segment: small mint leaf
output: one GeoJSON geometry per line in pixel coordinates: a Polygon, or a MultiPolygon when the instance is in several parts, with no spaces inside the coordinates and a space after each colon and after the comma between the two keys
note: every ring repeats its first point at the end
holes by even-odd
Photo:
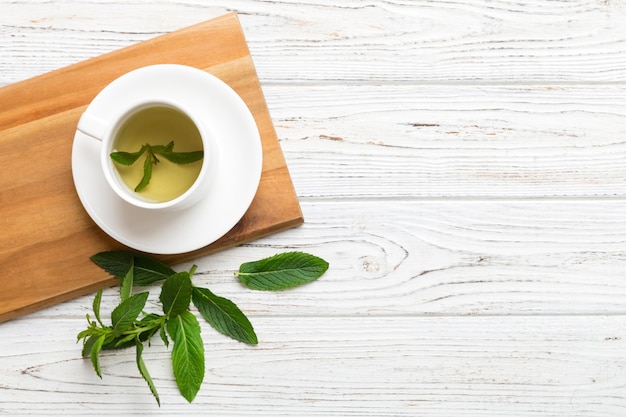
{"type": "Polygon", "coordinates": [[[203,159],[204,153],[203,151],[181,152],[163,151],[158,153],[171,162],[178,164],[189,164],[203,159]]]}
{"type": "Polygon", "coordinates": [[[93,301],[93,305],[92,306],[95,317],[98,323],[103,327],[103,324],[100,318],[100,309],[102,296],[103,292],[101,288],[96,294],[93,301]]]}
{"type": "Polygon", "coordinates": [[[106,336],[102,335],[96,338],[93,343],[90,350],[90,356],[93,367],[97,375],[102,378],[101,370],[99,360],[99,354],[102,349],[105,337],[106,336]]]}
{"type": "Polygon", "coordinates": [[[128,346],[131,341],[134,345],[137,337],[135,334],[128,334],[112,342],[112,349],[120,349],[128,346]]]}
{"type": "Polygon", "coordinates": [[[160,399],[155,386],[142,357],[143,345],[140,341],[136,341],[136,361],[138,369],[141,375],[147,383],[149,388],[155,399],[160,408],[160,399]]]}
{"type": "Polygon", "coordinates": [[[169,340],[167,336],[167,334],[165,330],[165,322],[163,322],[160,328],[159,335],[160,333],[160,338],[161,338],[163,342],[166,347],[169,347],[169,340]]]}
{"type": "Polygon", "coordinates": [[[174,344],[172,351],[172,362],[175,379],[181,393],[188,402],[192,402],[199,390],[203,381],[205,369],[204,358],[204,347],[200,332],[200,326],[195,316],[190,311],[186,311],[181,314],[168,320],[167,325],[168,332],[174,344]]]}
{"type": "Polygon", "coordinates": [[[213,294],[209,289],[193,287],[192,298],[194,304],[198,309],[203,318],[218,331],[236,340],[253,345],[257,344],[258,340],[251,323],[242,311],[231,301],[213,294]]]}
{"type": "Polygon", "coordinates": [[[160,296],[160,300],[163,306],[164,313],[169,317],[174,317],[188,310],[191,299],[192,287],[190,276],[188,272],[179,272],[169,277],[163,284],[160,296]]]}
{"type": "Polygon", "coordinates": [[[327,270],[329,265],[326,261],[313,255],[301,252],[285,252],[258,261],[245,263],[241,265],[239,270],[236,274],[239,278],[240,282],[249,288],[257,290],[282,290],[294,287],[314,281],[324,274],[327,270]]]}
{"type": "Polygon", "coordinates": [[[117,163],[128,166],[134,164],[145,151],[148,148],[144,145],[139,151],[130,153],[130,152],[121,151],[113,152],[110,155],[111,159],[117,163]]]}
{"type": "Polygon", "coordinates": [[[90,336],[85,339],[82,351],[82,357],[86,358],[86,357],[90,356],[91,351],[93,346],[95,342],[98,337],[94,335],[90,336]]]}
{"type": "Polygon", "coordinates": [[[130,260],[130,265],[128,271],[124,277],[121,281],[120,288],[120,293],[121,301],[125,301],[127,299],[131,296],[134,278],[134,259],[132,256],[130,260]]]}
{"type": "Polygon", "coordinates": [[[131,327],[143,309],[149,295],[149,292],[144,292],[132,296],[118,305],[112,312],[111,317],[114,335],[120,335],[131,327]]]}
{"type": "Polygon", "coordinates": [[[135,192],[139,192],[143,190],[149,183],[151,179],[153,166],[156,162],[153,152],[149,151],[145,160],[144,165],[144,173],[142,178],[139,183],[134,190],[135,192]]]}

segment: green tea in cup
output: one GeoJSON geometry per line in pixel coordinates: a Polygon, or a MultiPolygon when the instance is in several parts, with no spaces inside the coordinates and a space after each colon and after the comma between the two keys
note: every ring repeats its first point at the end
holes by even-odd
{"type": "Polygon", "coordinates": [[[159,105],[139,109],[121,124],[115,135],[111,157],[120,156],[120,160],[114,158],[114,166],[122,182],[131,190],[135,192],[143,199],[154,202],[167,202],[184,194],[194,183],[198,177],[204,162],[202,156],[204,151],[202,137],[196,125],[189,116],[174,107],[159,105]]]}

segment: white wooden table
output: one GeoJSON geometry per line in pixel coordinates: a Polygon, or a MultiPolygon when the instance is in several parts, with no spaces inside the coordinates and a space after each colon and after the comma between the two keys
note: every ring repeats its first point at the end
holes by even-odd
{"type": "MultiPolygon", "coordinates": [[[[57,1],[0,0],[0,85],[5,85],[233,11],[238,11],[307,221],[302,227],[198,260],[201,284],[237,303],[250,316],[261,342],[254,348],[227,339],[203,323],[207,371],[204,384],[193,405],[184,402],[173,381],[168,351],[158,340],[144,353],[163,402],[159,409],[135,369],[133,351],[103,354],[103,380],[97,378],[75,341],[93,297],[84,297],[0,325],[0,415],[101,416],[135,415],[228,416],[626,416],[626,2],[622,0],[522,1],[349,0],[273,1],[244,0],[182,1],[115,0],[57,1]],[[332,267],[320,281],[296,290],[272,294],[247,291],[232,276],[240,263],[296,248],[327,258],[332,267]]],[[[117,289],[108,289],[102,305],[107,312],[117,303],[117,289]]]]}

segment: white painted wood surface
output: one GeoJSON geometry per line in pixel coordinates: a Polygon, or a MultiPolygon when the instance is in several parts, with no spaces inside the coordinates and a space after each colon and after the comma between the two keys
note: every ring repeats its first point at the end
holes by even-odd
{"type": "MultiPolygon", "coordinates": [[[[96,377],[75,341],[93,297],[84,297],[0,325],[0,415],[337,416],[568,416],[611,417],[626,416],[626,4],[623,0],[449,1],[424,0],[356,1],[191,1],[34,1],[0,0],[0,85],[5,85],[232,11],[238,11],[307,220],[302,227],[198,260],[200,283],[235,301],[250,316],[261,341],[256,348],[233,342],[203,325],[207,354],[205,383],[193,405],[182,400],[173,382],[167,349],[157,340],[144,354],[164,403],[159,409],[136,371],[132,352],[107,353],[103,358],[103,380],[96,377]],[[292,248],[308,251],[329,259],[332,268],[320,281],[296,290],[274,294],[250,292],[237,284],[232,274],[240,263],[292,248]]],[[[111,309],[117,302],[116,289],[106,290],[102,309],[111,309]]]]}

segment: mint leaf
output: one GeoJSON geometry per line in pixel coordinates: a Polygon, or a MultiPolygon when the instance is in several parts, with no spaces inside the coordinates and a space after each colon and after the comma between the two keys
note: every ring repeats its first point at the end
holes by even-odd
{"type": "Polygon", "coordinates": [[[241,310],[231,301],[213,294],[209,289],[193,287],[192,298],[194,304],[198,309],[201,315],[218,331],[236,340],[246,343],[256,345],[258,340],[251,323],[241,310]]]}
{"type": "Polygon", "coordinates": [[[100,318],[100,308],[103,291],[100,289],[94,298],[92,306],[93,311],[96,319],[100,326],[104,326],[100,318]]]}
{"type": "Polygon", "coordinates": [[[187,164],[201,160],[204,155],[204,151],[182,152],[173,152],[174,142],[170,141],[167,145],[154,145],[147,144],[143,145],[139,151],[131,153],[127,152],[114,152],[110,154],[110,158],[117,163],[128,166],[134,164],[144,152],[147,154],[144,163],[144,171],[143,176],[139,184],[135,187],[134,192],[141,192],[149,183],[151,179],[153,166],[160,162],[157,156],[157,154],[162,156],[172,162],[179,164],[187,164]]]}
{"type": "Polygon", "coordinates": [[[167,152],[171,152],[173,148],[175,142],[171,141],[166,145],[148,145],[153,153],[162,154],[160,153],[167,152]]]}
{"type": "Polygon", "coordinates": [[[133,191],[138,192],[142,190],[149,184],[152,174],[152,167],[159,161],[155,157],[153,153],[149,151],[145,160],[144,165],[144,173],[142,178],[138,185],[137,185],[133,191]]]}
{"type": "MultiPolygon", "coordinates": [[[[82,351],[82,357],[86,358],[86,357],[90,356],[93,346],[98,337],[96,336],[90,336],[85,339],[85,340],[82,351]]],[[[79,337],[80,339],[80,334],[79,337]]]]}
{"type": "Polygon", "coordinates": [[[105,335],[101,335],[96,338],[93,343],[90,350],[90,356],[93,367],[97,375],[102,378],[101,370],[99,362],[99,354],[102,349],[102,346],[104,342],[105,335]]]}
{"type": "Polygon", "coordinates": [[[166,347],[169,347],[169,340],[166,333],[165,328],[165,322],[163,322],[159,330],[160,337],[166,347]]]}
{"type": "Polygon", "coordinates": [[[151,392],[156,400],[158,405],[160,406],[160,399],[155,386],[142,357],[143,345],[140,341],[136,341],[136,361],[138,369],[141,375],[147,383],[151,392]]]}
{"type": "Polygon", "coordinates": [[[90,260],[107,272],[120,280],[124,278],[133,262],[133,252],[124,250],[114,251],[101,252],[90,257],[90,260]]]}
{"type": "Polygon", "coordinates": [[[152,257],[131,251],[126,250],[111,251],[101,252],[90,257],[94,263],[111,275],[121,280],[124,279],[130,268],[131,264],[134,265],[133,274],[134,285],[141,286],[146,286],[158,281],[163,280],[176,273],[172,268],[152,257]]]}
{"type": "Polygon", "coordinates": [[[170,141],[167,145],[161,145],[151,146],[152,153],[158,154],[162,156],[166,159],[174,163],[179,164],[187,164],[192,163],[198,161],[202,159],[204,155],[204,151],[180,152],[173,152],[174,145],[174,141],[170,141]]]}
{"type": "Polygon", "coordinates": [[[146,286],[158,281],[163,280],[177,272],[165,264],[149,256],[141,254],[134,254],[134,285],[142,286],[146,286]]]}
{"type": "Polygon", "coordinates": [[[119,335],[129,329],[133,324],[143,309],[147,300],[149,293],[147,292],[143,292],[130,297],[126,300],[120,303],[112,312],[111,317],[114,335],[119,335]]]}
{"type": "Polygon", "coordinates": [[[195,162],[203,159],[204,153],[203,151],[181,152],[163,151],[158,153],[168,160],[174,163],[179,164],[187,164],[195,162]]]}
{"type": "Polygon", "coordinates": [[[190,276],[188,272],[179,272],[169,277],[163,285],[160,296],[160,300],[163,306],[163,312],[170,317],[174,317],[188,310],[191,299],[192,287],[190,276]]]}
{"type": "Polygon", "coordinates": [[[200,326],[195,316],[190,311],[185,311],[179,315],[168,320],[167,325],[168,332],[174,344],[172,351],[172,362],[175,379],[181,393],[188,402],[192,402],[200,388],[204,377],[205,366],[204,361],[204,348],[202,339],[200,333],[200,326]]]}
{"type": "Polygon", "coordinates": [[[137,340],[137,335],[130,333],[132,334],[126,334],[123,336],[116,339],[112,342],[109,344],[113,346],[112,347],[111,349],[121,349],[129,346],[129,344],[135,344],[136,338],[137,340]]]}
{"type": "Polygon", "coordinates": [[[165,321],[164,317],[157,314],[151,313],[145,315],[138,323],[137,321],[137,326],[146,329],[140,333],[138,337],[141,342],[145,341],[150,339],[159,329],[165,321]]]}
{"type": "Polygon", "coordinates": [[[130,260],[130,265],[128,271],[124,277],[121,281],[120,288],[120,293],[121,301],[125,301],[127,299],[131,296],[134,278],[134,259],[132,256],[130,260]]]}
{"type": "Polygon", "coordinates": [[[124,165],[129,166],[136,162],[143,153],[148,149],[146,145],[143,145],[139,151],[131,153],[122,151],[114,152],[110,154],[111,159],[120,164],[124,165]]]}
{"type": "Polygon", "coordinates": [[[249,288],[257,290],[281,290],[297,286],[314,281],[324,274],[328,268],[328,263],[324,260],[313,255],[301,252],[285,252],[258,261],[245,263],[241,265],[239,271],[235,273],[239,278],[240,282],[249,288]]]}

